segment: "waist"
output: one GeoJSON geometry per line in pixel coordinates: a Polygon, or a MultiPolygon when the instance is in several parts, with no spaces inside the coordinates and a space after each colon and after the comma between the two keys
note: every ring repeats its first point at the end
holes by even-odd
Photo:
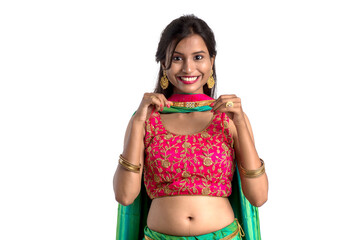
{"type": "Polygon", "coordinates": [[[147,220],[147,227],[155,231],[170,235],[185,236],[201,235],[218,230],[233,222],[234,218],[234,213],[228,198],[220,197],[203,196],[197,195],[199,196],[173,196],[157,198],[153,199],[149,212],[147,220]]]}
{"type": "Polygon", "coordinates": [[[160,197],[171,196],[198,195],[203,196],[226,197],[230,197],[232,190],[232,182],[234,170],[226,171],[219,168],[217,172],[211,173],[209,170],[206,174],[205,169],[200,169],[201,172],[194,172],[190,169],[184,170],[180,168],[173,168],[173,174],[171,169],[159,172],[153,171],[148,171],[145,168],[144,175],[144,184],[149,197],[152,199],[160,197]]]}

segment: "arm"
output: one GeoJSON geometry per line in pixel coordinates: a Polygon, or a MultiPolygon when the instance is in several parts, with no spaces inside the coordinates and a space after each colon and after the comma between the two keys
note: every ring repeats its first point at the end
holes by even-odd
{"type": "MultiPolygon", "coordinates": [[[[213,111],[225,112],[230,119],[230,128],[234,141],[234,146],[238,168],[241,164],[246,170],[253,170],[258,169],[261,165],[260,160],[255,148],[253,133],[248,118],[242,109],[241,99],[232,93],[231,95],[221,95],[212,105],[213,111]]],[[[268,181],[266,173],[256,178],[247,178],[240,174],[243,193],[249,202],[253,205],[258,207],[262,205],[267,201],[268,189],[268,181]]]]}
{"type": "Polygon", "coordinates": [[[119,164],[118,164],[113,180],[113,186],[115,194],[116,201],[125,206],[132,204],[138,195],[141,189],[141,179],[143,170],[144,160],[144,141],[143,141],[145,133],[144,128],[144,123],[140,121],[136,121],[133,116],[128,124],[125,136],[124,144],[123,157],[130,162],[136,165],[142,164],[141,165],[140,173],[136,173],[128,171],[119,164]]]}
{"type": "MultiPolygon", "coordinates": [[[[238,167],[240,163],[246,169],[251,170],[259,168],[261,165],[255,146],[253,134],[251,126],[248,117],[244,112],[244,121],[242,121],[238,124],[231,124],[231,129],[233,132],[235,151],[238,167]]],[[[267,201],[268,193],[268,181],[266,173],[256,178],[247,178],[241,175],[240,174],[241,179],[242,189],[245,196],[252,205],[259,207],[263,205],[267,201]]]]}
{"type": "Polygon", "coordinates": [[[125,169],[122,165],[118,164],[113,180],[113,185],[116,201],[125,206],[132,204],[140,192],[141,188],[141,181],[144,163],[144,150],[145,122],[148,118],[153,108],[158,111],[166,105],[169,106],[171,102],[167,101],[163,94],[153,93],[145,93],[140,105],[135,114],[131,119],[127,127],[124,143],[123,156],[126,160],[133,164],[137,165],[141,164],[141,168],[139,173],[132,172],[125,169]]]}

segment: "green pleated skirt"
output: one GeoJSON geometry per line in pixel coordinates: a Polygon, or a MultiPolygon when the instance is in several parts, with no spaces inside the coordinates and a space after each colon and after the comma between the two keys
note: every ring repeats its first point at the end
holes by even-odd
{"type": "Polygon", "coordinates": [[[237,219],[236,217],[235,220],[229,225],[221,229],[207,234],[195,236],[182,236],[184,237],[164,234],[154,231],[148,228],[147,224],[144,229],[144,236],[143,240],[198,240],[220,240],[218,239],[225,240],[242,240],[243,235],[244,237],[244,232],[242,228],[237,219]]]}

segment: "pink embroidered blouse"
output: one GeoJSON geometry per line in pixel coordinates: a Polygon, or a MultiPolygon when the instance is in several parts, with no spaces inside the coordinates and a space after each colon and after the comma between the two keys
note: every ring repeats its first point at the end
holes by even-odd
{"type": "Polygon", "coordinates": [[[196,195],[217,196],[226,197],[230,196],[232,191],[231,184],[235,170],[233,140],[229,132],[229,121],[228,116],[224,113],[214,113],[213,117],[206,129],[198,133],[190,135],[181,135],[172,133],[166,130],[163,126],[159,112],[154,112],[145,124],[146,130],[145,139],[144,183],[148,194],[151,199],[164,196],[187,195],[196,195]]]}

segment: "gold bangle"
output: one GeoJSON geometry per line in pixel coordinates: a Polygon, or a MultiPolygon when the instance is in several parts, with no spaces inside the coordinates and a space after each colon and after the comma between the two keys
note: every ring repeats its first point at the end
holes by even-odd
{"type": "Polygon", "coordinates": [[[258,169],[252,170],[248,170],[244,168],[243,167],[241,163],[240,165],[240,171],[243,175],[244,176],[250,178],[255,178],[260,176],[265,173],[265,166],[264,162],[260,157],[261,165],[258,169]]]}
{"type": "Polygon", "coordinates": [[[242,174],[245,176],[243,177],[252,178],[256,178],[260,176],[265,173],[265,169],[262,169],[261,171],[255,174],[250,174],[246,173],[242,174]]]}
{"type": "Polygon", "coordinates": [[[122,154],[121,153],[120,158],[125,164],[126,164],[133,167],[137,168],[141,168],[141,164],[137,165],[131,163],[126,159],[124,158],[122,154]]]}
{"type": "Polygon", "coordinates": [[[123,165],[121,166],[123,167],[127,170],[132,172],[139,173],[140,171],[139,170],[132,167],[130,167],[124,164],[123,161],[119,161],[119,164],[123,165]]]}
{"type": "Polygon", "coordinates": [[[141,170],[138,168],[133,167],[128,165],[121,160],[120,162],[119,160],[119,164],[120,164],[125,168],[128,170],[132,171],[136,171],[137,172],[141,170]]]}
{"type": "Polygon", "coordinates": [[[261,158],[260,161],[261,161],[261,165],[258,169],[252,170],[248,170],[244,168],[243,168],[242,164],[240,167],[241,169],[241,173],[242,172],[244,176],[249,177],[257,177],[261,175],[265,172],[265,167],[264,162],[261,158]]]}
{"type": "Polygon", "coordinates": [[[120,162],[119,160],[119,164],[120,164],[125,168],[128,170],[132,171],[136,171],[136,172],[140,170],[137,168],[135,168],[131,166],[129,166],[121,160],[120,162]]]}
{"type": "Polygon", "coordinates": [[[122,156],[122,155],[121,153],[119,160],[119,164],[120,164],[126,169],[133,172],[137,172],[137,174],[140,170],[141,166],[141,164],[137,165],[135,165],[131,163],[122,156]]]}

